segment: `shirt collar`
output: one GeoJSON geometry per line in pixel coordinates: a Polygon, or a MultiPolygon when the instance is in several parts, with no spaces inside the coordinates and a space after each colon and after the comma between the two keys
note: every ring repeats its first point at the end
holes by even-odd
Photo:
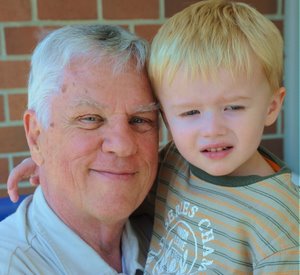
{"type": "MultiPolygon", "coordinates": [[[[49,260],[56,262],[61,270],[67,274],[97,274],[101,271],[102,274],[119,274],[114,270],[83,240],[62,221],[53,211],[48,205],[44,197],[41,187],[38,187],[34,196],[30,212],[31,217],[30,218],[36,234],[36,246],[45,251],[45,252],[50,258],[49,260]]],[[[137,269],[143,270],[143,266],[139,262],[139,247],[136,235],[131,226],[129,220],[125,225],[122,237],[122,248],[123,260],[125,264],[124,271],[127,274],[135,274],[137,269]]]]}

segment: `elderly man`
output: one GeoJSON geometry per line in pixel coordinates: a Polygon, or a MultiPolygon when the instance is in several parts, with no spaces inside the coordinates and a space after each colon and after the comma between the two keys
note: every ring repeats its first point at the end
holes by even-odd
{"type": "Polygon", "coordinates": [[[15,213],[0,223],[0,274],[136,274],[138,270],[142,271],[147,250],[147,238],[140,228],[128,220],[129,215],[142,203],[155,178],[157,167],[158,136],[157,125],[157,105],[153,97],[144,66],[147,53],[147,43],[130,33],[118,27],[96,25],[94,26],[70,26],[54,31],[39,44],[33,53],[30,76],[28,109],[24,115],[24,124],[26,135],[32,158],[39,168],[39,178],[40,184],[33,196],[25,199],[15,213]]]}

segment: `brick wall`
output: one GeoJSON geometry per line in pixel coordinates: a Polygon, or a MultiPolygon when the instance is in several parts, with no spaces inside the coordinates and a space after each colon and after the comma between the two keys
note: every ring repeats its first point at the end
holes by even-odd
{"type": "MultiPolygon", "coordinates": [[[[42,36],[44,32],[64,25],[78,23],[101,23],[121,25],[125,27],[150,41],[162,23],[176,12],[197,1],[193,0],[62,0],[0,0],[0,196],[6,195],[6,188],[5,184],[9,171],[24,158],[29,156],[22,123],[22,115],[26,107],[26,89],[30,55],[37,42],[42,36]]],[[[283,29],[283,0],[244,0],[244,2],[249,3],[275,22],[279,29],[283,29]]],[[[283,129],[281,116],[276,124],[266,130],[263,143],[278,156],[283,157],[283,129]]],[[[25,181],[22,185],[22,194],[31,190],[25,181]]]]}

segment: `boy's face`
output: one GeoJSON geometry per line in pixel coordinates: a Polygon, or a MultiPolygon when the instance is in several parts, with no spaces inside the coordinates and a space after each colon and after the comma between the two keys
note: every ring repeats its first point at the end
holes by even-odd
{"type": "Polygon", "coordinates": [[[201,75],[193,80],[187,80],[182,70],[178,71],[171,85],[166,80],[158,90],[158,96],[163,108],[165,118],[178,150],[190,163],[212,175],[218,176],[225,175],[243,175],[256,174],[263,160],[258,153],[257,149],[260,143],[264,127],[273,123],[276,119],[281,107],[285,92],[283,87],[274,93],[270,88],[269,84],[260,66],[258,64],[249,78],[244,74],[239,74],[234,80],[229,72],[221,69],[214,79],[205,80],[201,75]]]}

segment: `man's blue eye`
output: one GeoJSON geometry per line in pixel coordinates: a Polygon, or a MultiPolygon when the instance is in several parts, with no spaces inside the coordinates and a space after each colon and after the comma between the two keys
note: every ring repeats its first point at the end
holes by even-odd
{"type": "Polygon", "coordinates": [[[99,122],[103,120],[98,116],[84,116],[79,119],[83,122],[99,122]]]}
{"type": "Polygon", "coordinates": [[[146,132],[155,128],[156,128],[156,121],[154,121],[151,119],[139,117],[134,117],[130,119],[129,123],[133,128],[136,131],[142,133],[146,132]]]}
{"type": "Polygon", "coordinates": [[[103,125],[103,124],[105,120],[101,116],[97,115],[84,115],[79,117],[78,116],[77,120],[81,128],[86,129],[90,129],[90,130],[98,128],[103,125]]]}
{"type": "Polygon", "coordinates": [[[92,122],[98,120],[94,117],[86,117],[81,120],[90,121],[92,122]]]}
{"type": "Polygon", "coordinates": [[[137,117],[133,118],[130,120],[131,125],[132,124],[137,124],[146,123],[147,121],[145,119],[137,117]]]}

